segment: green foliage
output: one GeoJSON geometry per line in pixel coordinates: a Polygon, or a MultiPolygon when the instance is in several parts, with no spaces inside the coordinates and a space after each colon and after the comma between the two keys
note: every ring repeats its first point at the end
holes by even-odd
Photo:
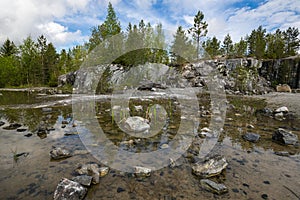
{"type": "Polygon", "coordinates": [[[17,86],[21,83],[19,83],[20,73],[18,63],[13,56],[9,56],[5,57],[0,57],[0,87],[13,86],[17,86]]]}
{"type": "Polygon", "coordinates": [[[215,36],[211,39],[209,39],[204,43],[203,47],[204,46],[206,52],[213,58],[219,55],[220,55],[221,51],[220,50],[220,43],[221,43],[215,36]]]}
{"type": "Polygon", "coordinates": [[[191,27],[188,31],[196,41],[197,47],[197,59],[199,58],[200,50],[200,41],[201,37],[202,37],[206,36],[207,32],[208,23],[207,25],[206,21],[202,21],[204,20],[204,14],[200,11],[198,11],[194,18],[194,23],[193,27],[191,27]]]}
{"type": "Polygon", "coordinates": [[[296,54],[300,47],[300,41],[299,36],[300,34],[298,28],[293,27],[289,27],[286,31],[283,32],[283,34],[285,42],[285,52],[286,56],[292,56],[296,55],[296,54]]]}
{"type": "Polygon", "coordinates": [[[233,43],[230,35],[228,34],[227,34],[224,39],[222,47],[222,50],[227,57],[228,57],[232,56],[233,52],[233,43]]]}
{"type": "Polygon", "coordinates": [[[197,53],[195,48],[192,43],[186,35],[184,30],[183,30],[182,26],[179,26],[174,36],[174,39],[171,48],[172,64],[179,65],[181,65],[189,61],[191,61],[195,59],[197,53]]]}
{"type": "Polygon", "coordinates": [[[284,42],[284,36],[282,32],[281,32],[278,28],[274,34],[267,34],[266,37],[267,44],[266,55],[267,58],[276,59],[284,57],[284,49],[285,45],[284,42]]]}
{"type": "Polygon", "coordinates": [[[7,57],[13,55],[17,53],[17,48],[14,43],[15,42],[13,42],[8,39],[4,42],[3,46],[0,49],[0,55],[4,57],[7,57]]]}
{"type": "Polygon", "coordinates": [[[245,57],[247,54],[247,41],[242,38],[241,38],[239,42],[234,44],[233,51],[234,51],[233,55],[236,57],[245,57]]]}
{"type": "MultiPolygon", "coordinates": [[[[29,36],[18,47],[8,37],[0,47],[0,87],[47,86],[45,85],[57,86],[57,79],[60,75],[77,70],[84,64],[87,66],[92,66],[100,64],[122,64],[128,69],[129,67],[147,63],[159,63],[168,64],[172,66],[179,66],[188,61],[193,61],[199,59],[199,55],[203,56],[200,51],[201,45],[209,55],[213,58],[223,53],[228,57],[239,57],[252,56],[260,59],[265,58],[276,59],[296,55],[300,48],[299,29],[292,26],[283,31],[278,29],[273,33],[267,33],[265,29],[261,26],[253,30],[250,35],[243,38],[238,42],[234,44],[229,34],[226,35],[221,49],[221,43],[216,37],[210,38],[205,41],[200,40],[206,36],[208,24],[204,20],[204,14],[199,10],[195,16],[193,27],[189,28],[188,33],[192,36],[193,41],[190,40],[181,26],[179,26],[175,34],[171,46],[167,47],[162,26],[160,23],[153,27],[142,19],[137,25],[129,23],[126,31],[122,32],[120,23],[113,7],[109,2],[107,10],[107,15],[103,23],[92,28],[89,40],[85,45],[78,45],[68,50],[62,49],[59,54],[53,44],[48,42],[46,37],[43,34],[34,40],[29,36]],[[91,57],[97,58],[91,61],[83,62],[87,56],[89,52],[91,57]]],[[[110,75],[107,70],[98,90],[102,93],[107,92],[110,86],[107,82],[110,75]]],[[[280,82],[285,83],[287,79],[287,71],[290,70],[283,66],[280,70],[279,76],[280,82]]],[[[238,68],[237,75],[239,77],[252,76],[255,71],[254,69],[250,74],[242,69],[238,68]]]]}
{"type": "Polygon", "coordinates": [[[266,42],[265,33],[266,35],[266,29],[263,29],[262,26],[260,26],[256,29],[258,30],[253,30],[248,38],[249,55],[252,56],[253,56],[259,59],[264,57],[265,56],[266,42]]]}
{"type": "Polygon", "coordinates": [[[88,43],[86,44],[88,47],[89,52],[92,50],[102,42],[106,39],[115,35],[119,34],[121,31],[121,26],[119,21],[117,17],[113,7],[111,3],[109,2],[107,10],[108,14],[107,13],[106,19],[103,24],[97,26],[92,28],[92,34],[90,38],[88,43]]]}

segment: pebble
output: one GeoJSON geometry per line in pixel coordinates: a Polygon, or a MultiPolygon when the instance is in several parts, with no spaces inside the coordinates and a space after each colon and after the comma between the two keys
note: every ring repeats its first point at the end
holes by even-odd
{"type": "Polygon", "coordinates": [[[117,189],[117,193],[120,193],[125,191],[126,190],[121,187],[118,187],[117,189]]]}
{"type": "Polygon", "coordinates": [[[263,194],[260,196],[264,199],[268,199],[268,195],[267,194],[263,194]]]}

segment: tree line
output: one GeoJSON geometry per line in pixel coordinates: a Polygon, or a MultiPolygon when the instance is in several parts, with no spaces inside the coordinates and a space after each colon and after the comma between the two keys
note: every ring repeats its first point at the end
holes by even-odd
{"type": "Polygon", "coordinates": [[[276,59],[296,55],[300,47],[299,32],[298,28],[290,27],[283,31],[278,29],[273,33],[267,33],[265,29],[261,26],[253,30],[250,34],[243,37],[237,43],[233,43],[231,37],[228,33],[222,41],[214,37],[210,38],[206,38],[208,25],[204,18],[204,14],[199,10],[194,18],[194,23],[192,27],[186,30],[181,26],[178,27],[176,32],[173,36],[173,40],[170,46],[167,46],[162,24],[158,24],[153,26],[142,19],[138,24],[129,23],[126,30],[122,31],[120,22],[111,3],[108,3],[107,14],[105,21],[100,25],[96,26],[91,29],[91,35],[88,41],[84,44],[76,46],[68,50],[63,49],[58,53],[53,44],[43,35],[39,36],[35,41],[30,35],[17,47],[12,40],[7,39],[0,48],[0,87],[23,86],[57,86],[57,78],[61,75],[79,69],[82,63],[95,48],[101,49],[102,58],[102,62],[121,64],[128,67],[148,62],[161,63],[175,66],[179,66],[188,61],[194,61],[200,58],[216,58],[223,57],[227,58],[254,57],[260,59],[276,59]],[[107,59],[111,57],[112,51],[121,51],[112,53],[120,56],[111,60],[107,59]],[[118,36],[113,41],[109,39],[113,36],[118,36]]]}

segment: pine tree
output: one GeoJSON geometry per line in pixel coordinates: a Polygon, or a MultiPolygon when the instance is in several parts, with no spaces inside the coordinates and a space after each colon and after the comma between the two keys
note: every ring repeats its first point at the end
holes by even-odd
{"type": "Polygon", "coordinates": [[[11,41],[7,38],[6,40],[0,49],[0,56],[7,57],[12,55],[16,53],[17,53],[17,48],[14,43],[14,42],[11,41]]]}
{"type": "Polygon", "coordinates": [[[174,39],[172,44],[171,49],[172,63],[174,64],[178,64],[180,65],[188,61],[195,59],[196,55],[196,50],[192,44],[192,43],[186,35],[184,30],[183,30],[182,26],[179,26],[176,32],[174,36],[173,34],[174,39]]]}
{"type": "Polygon", "coordinates": [[[296,55],[296,54],[300,47],[300,41],[299,36],[300,34],[298,28],[292,27],[294,28],[290,27],[285,31],[283,32],[285,43],[285,52],[286,56],[292,56],[296,55]]]}
{"type": "Polygon", "coordinates": [[[257,30],[253,30],[248,38],[248,42],[249,54],[250,56],[254,56],[257,58],[263,58],[265,55],[266,41],[265,37],[266,29],[263,29],[262,26],[259,26],[257,30]]]}
{"type": "Polygon", "coordinates": [[[41,83],[40,76],[40,71],[41,71],[39,63],[39,56],[37,46],[30,36],[29,36],[22,42],[24,43],[20,45],[21,55],[21,65],[22,79],[23,77],[22,83],[25,84],[30,85],[30,84],[34,85],[38,85],[41,83]]]}
{"type": "Polygon", "coordinates": [[[204,20],[204,14],[200,11],[198,11],[194,18],[194,23],[193,27],[191,27],[188,31],[196,41],[197,47],[197,59],[199,58],[200,50],[200,46],[201,46],[200,42],[201,37],[206,36],[207,32],[208,23],[207,25],[206,21],[202,21],[204,20]]]}
{"type": "Polygon", "coordinates": [[[234,48],[233,49],[235,58],[236,57],[245,57],[247,54],[247,41],[242,38],[241,38],[239,42],[234,44],[234,48]]]}
{"type": "Polygon", "coordinates": [[[284,41],[284,37],[282,32],[281,32],[278,28],[274,34],[272,34],[270,33],[266,35],[266,56],[267,58],[276,59],[284,57],[284,45],[285,47],[284,41]]]}
{"type": "Polygon", "coordinates": [[[214,36],[212,39],[208,39],[204,44],[205,51],[213,58],[219,55],[220,55],[221,51],[220,53],[220,46],[221,42],[214,36]]]}
{"type": "Polygon", "coordinates": [[[92,34],[89,40],[89,43],[87,44],[89,51],[93,50],[95,47],[108,38],[118,34],[121,32],[121,26],[119,21],[117,17],[113,7],[111,3],[109,2],[107,10],[108,13],[107,14],[106,19],[103,24],[97,26],[92,28],[92,34]]]}
{"type": "Polygon", "coordinates": [[[230,57],[233,53],[233,43],[230,35],[228,34],[227,34],[224,39],[222,47],[222,49],[224,53],[227,57],[230,57]]]}

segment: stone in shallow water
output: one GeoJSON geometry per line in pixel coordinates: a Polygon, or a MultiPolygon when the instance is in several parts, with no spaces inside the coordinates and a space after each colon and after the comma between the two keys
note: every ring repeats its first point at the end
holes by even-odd
{"type": "Polygon", "coordinates": [[[86,196],[87,190],[86,188],[82,186],[78,183],[74,181],[69,180],[63,177],[57,186],[57,187],[54,193],[54,200],[82,200],[86,196]]]}
{"type": "Polygon", "coordinates": [[[148,177],[152,174],[151,173],[152,170],[148,168],[139,166],[135,166],[134,168],[135,170],[134,172],[137,177],[148,177]]]}
{"type": "Polygon", "coordinates": [[[207,190],[219,195],[222,194],[226,193],[228,192],[228,188],[223,184],[215,183],[215,182],[208,179],[204,179],[200,180],[200,182],[201,186],[207,190]]]}
{"type": "Polygon", "coordinates": [[[74,181],[79,183],[84,186],[90,186],[92,181],[92,177],[87,175],[80,175],[82,176],[77,176],[72,179],[74,181]]]}
{"type": "Polygon", "coordinates": [[[13,123],[8,126],[3,127],[3,129],[8,130],[14,130],[22,126],[22,125],[17,123],[13,123]]]}
{"type": "Polygon", "coordinates": [[[130,117],[126,119],[124,127],[128,130],[132,132],[145,132],[149,130],[150,129],[150,125],[147,122],[147,120],[143,118],[138,116],[133,116],[135,117],[130,117]]]}
{"type": "Polygon", "coordinates": [[[298,136],[282,128],[279,128],[279,129],[275,131],[272,137],[273,140],[285,145],[295,145],[298,141],[298,136]]]}
{"type": "Polygon", "coordinates": [[[260,139],[260,135],[255,133],[247,132],[249,133],[247,133],[242,136],[243,138],[244,139],[250,142],[256,142],[260,139]]]}
{"type": "Polygon", "coordinates": [[[44,107],[46,108],[42,108],[42,111],[45,112],[52,112],[52,108],[44,107]]]}
{"type": "Polygon", "coordinates": [[[28,130],[25,128],[19,128],[18,127],[17,132],[24,132],[28,130]]]}
{"type": "Polygon", "coordinates": [[[50,155],[52,159],[57,160],[70,157],[72,156],[71,154],[68,150],[58,147],[59,148],[54,147],[50,152],[50,155]]]}
{"type": "Polygon", "coordinates": [[[0,121],[0,126],[3,126],[5,123],[6,122],[0,121]]]}
{"type": "Polygon", "coordinates": [[[104,176],[108,173],[109,169],[108,167],[103,167],[99,168],[99,165],[94,163],[92,164],[86,164],[81,166],[75,170],[78,174],[83,175],[93,176],[92,177],[92,183],[94,184],[98,184],[100,180],[98,179],[103,176],[104,176]]]}
{"type": "Polygon", "coordinates": [[[23,135],[26,137],[30,137],[34,134],[31,133],[28,133],[28,134],[23,135]]]}
{"type": "Polygon", "coordinates": [[[99,170],[99,176],[102,177],[106,176],[108,174],[109,170],[109,168],[107,167],[100,167],[99,170]]]}
{"type": "Polygon", "coordinates": [[[290,156],[290,153],[286,151],[278,151],[273,153],[276,155],[281,156],[286,156],[286,157],[290,156]]]}
{"type": "Polygon", "coordinates": [[[197,162],[193,167],[192,165],[192,170],[194,174],[201,177],[206,178],[218,175],[226,168],[228,164],[224,156],[218,155],[212,157],[207,159],[203,162],[197,162]]]}
{"type": "Polygon", "coordinates": [[[281,112],[285,113],[289,112],[288,108],[284,106],[282,107],[281,107],[275,110],[275,113],[280,113],[281,112]]]}

